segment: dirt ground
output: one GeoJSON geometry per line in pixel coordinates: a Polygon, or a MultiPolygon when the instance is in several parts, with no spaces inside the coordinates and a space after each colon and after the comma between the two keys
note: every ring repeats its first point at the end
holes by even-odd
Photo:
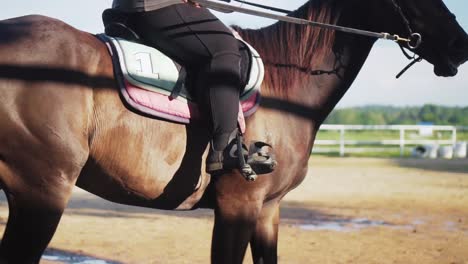
{"type": "MultiPolygon", "coordinates": [[[[312,157],[310,163],[309,175],[301,185],[287,196],[282,204],[279,244],[279,263],[427,263],[468,264],[468,160],[404,160],[312,157]]],[[[123,263],[208,263],[213,212],[206,210],[178,213],[128,207],[110,203],[77,189],[53,239],[50,248],[83,254],[123,263]]],[[[0,198],[0,232],[4,229],[8,213],[5,199],[0,198]]],[[[244,263],[251,263],[249,252],[244,263]]]]}

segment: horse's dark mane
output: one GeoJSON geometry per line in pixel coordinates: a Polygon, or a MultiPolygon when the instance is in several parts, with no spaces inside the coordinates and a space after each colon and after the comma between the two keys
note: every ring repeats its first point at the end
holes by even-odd
{"type": "MultiPolygon", "coordinates": [[[[262,57],[268,70],[265,76],[265,84],[271,88],[280,89],[287,89],[292,83],[300,78],[304,71],[309,71],[315,69],[330,52],[335,38],[335,31],[323,29],[316,27],[297,25],[283,22],[279,22],[270,26],[256,30],[235,28],[244,39],[248,42],[259,52],[262,57]],[[277,67],[278,64],[283,67],[277,67]]],[[[311,0],[293,13],[292,12],[291,16],[302,18],[325,23],[336,23],[341,12],[336,8],[336,0],[311,0]]]]}

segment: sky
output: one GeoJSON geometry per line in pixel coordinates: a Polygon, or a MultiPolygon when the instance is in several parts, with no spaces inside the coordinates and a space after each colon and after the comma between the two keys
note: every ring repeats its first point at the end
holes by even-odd
{"type": "MultiPolygon", "coordinates": [[[[468,62],[461,66],[457,77],[443,78],[433,75],[433,66],[424,61],[414,66],[403,76],[396,81],[395,76],[408,62],[401,52],[397,45],[390,42],[378,41],[374,47],[368,59],[353,85],[337,107],[363,106],[373,104],[400,106],[417,106],[429,103],[451,106],[468,106],[468,62]]],[[[30,14],[41,14],[60,19],[79,29],[93,33],[99,33],[103,31],[101,16],[102,10],[111,6],[112,0],[86,0],[74,1],[52,0],[17,0],[5,2],[0,10],[0,20],[30,14]]],[[[237,14],[223,14],[217,13],[226,24],[234,24],[251,28],[261,27],[276,22],[271,20],[257,18],[252,16],[237,14]]],[[[446,5],[456,16],[461,26],[468,32],[468,0],[445,0],[446,5]]],[[[305,0],[253,0],[251,1],[292,10],[304,4],[305,0]]]]}

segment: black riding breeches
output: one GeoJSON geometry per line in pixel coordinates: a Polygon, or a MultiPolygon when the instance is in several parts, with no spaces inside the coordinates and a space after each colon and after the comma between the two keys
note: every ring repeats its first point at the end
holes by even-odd
{"type": "Polygon", "coordinates": [[[189,74],[197,74],[197,88],[199,96],[198,102],[210,112],[212,119],[213,145],[216,150],[222,150],[227,144],[227,135],[237,127],[237,117],[239,109],[239,95],[241,80],[239,43],[228,28],[209,11],[204,8],[197,8],[188,4],[178,4],[150,12],[134,13],[130,14],[130,19],[129,23],[146,43],[156,47],[183,65],[187,67],[189,74]]]}

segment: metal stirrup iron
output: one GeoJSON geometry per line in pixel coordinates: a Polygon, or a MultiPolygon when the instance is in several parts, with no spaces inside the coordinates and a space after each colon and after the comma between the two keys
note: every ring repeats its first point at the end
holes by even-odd
{"type": "Polygon", "coordinates": [[[246,161],[243,152],[243,148],[242,143],[243,145],[243,139],[242,134],[239,130],[237,137],[236,136],[237,144],[237,153],[239,164],[239,168],[242,175],[247,181],[254,181],[256,180],[258,176],[252,168],[246,161]]]}

